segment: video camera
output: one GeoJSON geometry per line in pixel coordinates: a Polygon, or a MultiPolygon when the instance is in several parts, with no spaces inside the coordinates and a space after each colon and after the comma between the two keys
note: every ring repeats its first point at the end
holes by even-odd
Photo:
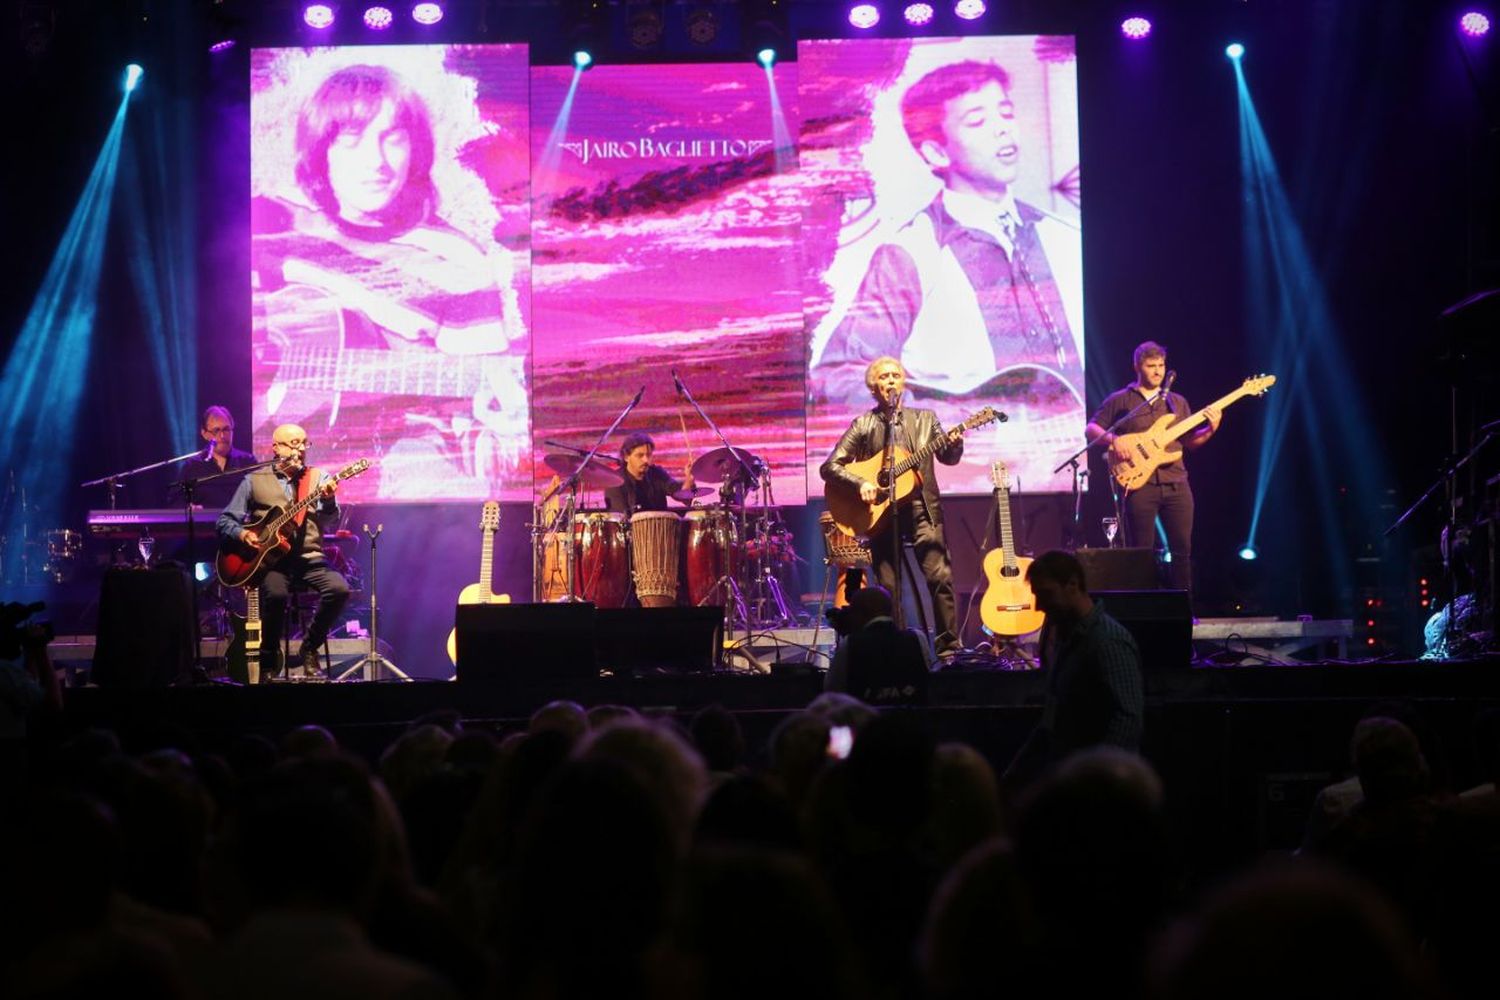
{"type": "Polygon", "coordinates": [[[0,605],[0,656],[9,658],[20,654],[24,649],[47,645],[56,638],[52,623],[44,620],[34,620],[34,616],[46,611],[45,601],[23,604],[16,602],[6,602],[0,605]]]}

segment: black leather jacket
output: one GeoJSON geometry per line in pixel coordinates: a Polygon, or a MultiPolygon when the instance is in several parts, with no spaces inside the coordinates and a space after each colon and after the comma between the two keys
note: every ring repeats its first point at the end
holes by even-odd
{"type": "MultiPolygon", "coordinates": [[[[844,468],[848,463],[860,461],[879,455],[885,445],[885,420],[877,408],[856,417],[819,470],[823,481],[830,483],[842,483],[858,491],[861,480],[844,468]]],[[[908,408],[902,411],[902,424],[898,431],[897,445],[912,453],[944,431],[932,410],[908,408]]],[[[918,469],[921,482],[920,498],[933,524],[941,526],[942,522],[940,495],[933,467],[933,461],[930,457],[918,469]]],[[[936,459],[946,465],[955,465],[962,459],[964,439],[960,438],[945,449],[937,451],[936,459]]]]}

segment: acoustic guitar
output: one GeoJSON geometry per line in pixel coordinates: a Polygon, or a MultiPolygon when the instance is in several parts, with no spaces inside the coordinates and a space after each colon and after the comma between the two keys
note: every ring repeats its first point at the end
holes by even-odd
{"type": "Polygon", "coordinates": [[[1129,448],[1129,458],[1119,459],[1113,447],[1105,451],[1111,474],[1117,483],[1127,491],[1138,489],[1146,483],[1159,466],[1180,460],[1182,453],[1181,445],[1169,449],[1180,437],[1194,430],[1206,420],[1204,410],[1212,408],[1221,412],[1229,405],[1245,396],[1262,395],[1277,381],[1275,375],[1261,375],[1245,379],[1242,386],[1214,401],[1191,416],[1174,424],[1175,414],[1164,414],[1146,431],[1118,435],[1117,442],[1129,448]]]}
{"type": "Polygon", "coordinates": [[[830,482],[825,485],[825,502],[838,530],[845,535],[873,537],[881,533],[891,520],[891,508],[908,500],[921,481],[918,471],[924,462],[959,439],[967,431],[1005,417],[988,405],[959,424],[936,437],[911,454],[899,446],[894,446],[892,475],[888,478],[883,467],[883,455],[878,454],[868,459],[847,463],[844,470],[859,479],[876,483],[880,490],[874,502],[866,503],[859,498],[858,490],[842,482],[830,482]],[[888,479],[894,479],[894,489],[888,479]]]}
{"type": "Polygon", "coordinates": [[[1014,637],[1040,630],[1046,615],[1037,609],[1035,597],[1025,576],[1033,559],[1015,555],[1010,514],[1009,473],[1006,463],[997,461],[992,465],[991,474],[996,493],[1000,531],[999,547],[987,553],[982,563],[988,584],[981,603],[981,621],[992,634],[1003,637],[1014,637]]]}
{"type": "MultiPolygon", "coordinates": [[[[461,605],[472,604],[510,604],[509,594],[493,594],[492,589],[492,559],[493,539],[500,521],[500,503],[492,500],[483,504],[481,520],[482,540],[480,570],[478,582],[464,587],[458,597],[457,603],[461,605]]],[[[447,652],[451,662],[457,663],[456,627],[450,633],[447,640],[447,652]]]]}
{"type": "MultiPolygon", "coordinates": [[[[290,550],[292,533],[296,526],[296,516],[323,497],[324,490],[314,489],[304,498],[286,507],[274,505],[253,523],[244,527],[258,535],[258,545],[251,546],[240,540],[223,543],[216,558],[216,573],[220,582],[227,586],[239,587],[248,585],[290,550]]],[[[360,459],[341,470],[334,478],[337,483],[359,475],[371,468],[369,459],[360,459]]]]}

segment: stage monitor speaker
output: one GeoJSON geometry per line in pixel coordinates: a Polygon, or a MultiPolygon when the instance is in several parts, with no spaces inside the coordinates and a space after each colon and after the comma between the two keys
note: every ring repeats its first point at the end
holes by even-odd
{"type": "Polygon", "coordinates": [[[719,606],[677,607],[599,609],[597,617],[596,644],[600,666],[620,674],[649,671],[700,672],[714,670],[723,644],[724,608],[719,606]]]}
{"type": "Polygon", "coordinates": [[[597,677],[598,669],[595,650],[596,607],[590,602],[540,603],[457,605],[455,619],[457,654],[456,673],[460,682],[491,684],[546,679],[572,679],[597,677]]]}
{"type": "Polygon", "coordinates": [[[1102,603],[1106,611],[1129,630],[1135,638],[1140,650],[1143,671],[1148,678],[1158,673],[1188,670],[1192,657],[1192,623],[1188,593],[1180,590],[1091,590],[1091,596],[1102,603]]]}
{"type": "Polygon", "coordinates": [[[179,566],[153,568],[117,568],[106,571],[101,585],[97,639],[90,680],[100,687],[131,688],[163,688],[172,683],[189,683],[194,662],[191,591],[186,571],[179,566]]]}
{"type": "Polygon", "coordinates": [[[1150,548],[1079,548],[1073,553],[1083,567],[1089,590],[1128,591],[1157,589],[1161,586],[1155,549],[1150,548]]]}

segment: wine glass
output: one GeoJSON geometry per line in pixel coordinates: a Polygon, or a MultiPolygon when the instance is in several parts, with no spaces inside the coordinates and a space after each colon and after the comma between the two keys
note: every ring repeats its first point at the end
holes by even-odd
{"type": "Polygon", "coordinates": [[[138,538],[137,547],[142,559],[142,566],[149,566],[154,548],[155,538],[149,534],[143,534],[138,538]]]}
{"type": "Polygon", "coordinates": [[[1119,521],[1118,517],[1112,516],[1101,517],[1102,528],[1107,541],[1107,547],[1113,547],[1118,530],[1119,525],[1119,521]]]}

